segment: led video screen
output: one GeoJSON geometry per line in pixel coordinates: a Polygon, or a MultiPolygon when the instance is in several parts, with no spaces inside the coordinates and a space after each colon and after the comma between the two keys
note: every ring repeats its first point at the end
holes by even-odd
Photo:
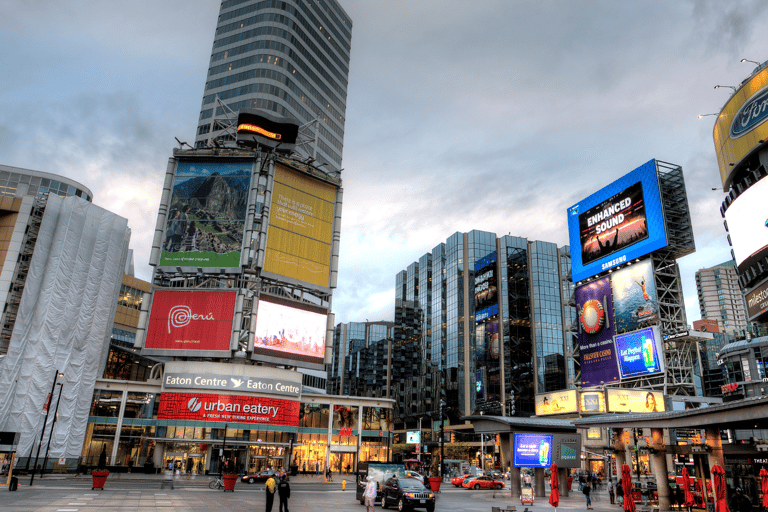
{"type": "Polygon", "coordinates": [[[566,390],[544,394],[535,395],[535,412],[536,416],[541,416],[545,415],[573,413],[577,412],[578,403],[576,390],[566,390]]]}
{"type": "Polygon", "coordinates": [[[519,434],[515,433],[514,438],[513,467],[549,467],[552,463],[552,452],[553,436],[550,434],[519,434]]]}
{"type": "Polygon", "coordinates": [[[763,257],[768,256],[768,210],[766,206],[768,202],[768,177],[764,177],[736,198],[725,212],[725,218],[736,262],[741,272],[763,257]]]}
{"type": "Polygon", "coordinates": [[[663,353],[661,349],[661,339],[658,327],[653,327],[639,330],[615,336],[616,351],[618,355],[619,367],[622,379],[630,377],[659,373],[664,371],[663,353]]]}
{"type": "Polygon", "coordinates": [[[258,302],[256,322],[256,327],[254,333],[254,354],[258,354],[286,359],[322,364],[324,360],[327,314],[318,310],[300,308],[293,303],[281,302],[277,299],[262,297],[258,302]]]}
{"type": "Polygon", "coordinates": [[[659,412],[666,411],[662,392],[625,389],[607,388],[608,408],[609,412],[635,413],[648,412],[659,412]]]}
{"type": "Polygon", "coordinates": [[[577,282],[666,246],[667,242],[655,160],[651,160],[578,203],[568,208],[568,220],[573,282],[577,282]]]}
{"type": "Polygon", "coordinates": [[[611,283],[616,329],[617,335],[627,332],[656,325],[659,320],[658,304],[652,263],[649,259],[632,265],[611,274],[611,283]]]}

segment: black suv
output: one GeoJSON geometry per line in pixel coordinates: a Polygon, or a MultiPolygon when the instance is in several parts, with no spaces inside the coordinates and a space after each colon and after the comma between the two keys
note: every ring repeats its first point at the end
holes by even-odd
{"type": "Polygon", "coordinates": [[[382,490],[381,503],[381,507],[385,509],[391,504],[396,505],[399,511],[408,510],[414,508],[424,508],[429,512],[434,512],[436,499],[434,493],[428,489],[418,479],[407,477],[398,477],[394,476],[386,481],[382,490]]]}

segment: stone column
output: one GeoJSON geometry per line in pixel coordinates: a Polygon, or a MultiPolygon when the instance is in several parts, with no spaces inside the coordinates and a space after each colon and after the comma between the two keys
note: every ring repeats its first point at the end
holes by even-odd
{"type": "Polygon", "coordinates": [[[511,497],[515,500],[519,500],[521,493],[521,473],[520,468],[512,466],[510,473],[510,485],[511,497]]]}
{"type": "Polygon", "coordinates": [[[613,474],[617,481],[621,481],[622,476],[621,471],[622,465],[626,463],[626,458],[625,447],[622,436],[623,432],[623,428],[612,428],[613,438],[613,444],[615,452],[616,462],[616,474],[613,474]]]}
{"type": "Polygon", "coordinates": [[[546,497],[547,495],[545,489],[545,474],[544,476],[545,468],[534,468],[534,488],[535,486],[534,495],[537,497],[546,497]]]}
{"type": "Polygon", "coordinates": [[[660,511],[670,510],[671,502],[671,491],[667,476],[667,470],[666,449],[664,441],[663,429],[657,429],[655,428],[651,430],[651,452],[649,456],[650,469],[656,480],[660,511]]]}
{"type": "Polygon", "coordinates": [[[568,477],[568,468],[558,468],[558,488],[560,497],[566,497],[569,495],[567,479],[568,477]]]}
{"type": "Polygon", "coordinates": [[[724,460],[722,443],[718,429],[708,428],[705,429],[706,441],[706,445],[710,450],[708,457],[710,469],[715,464],[717,464],[724,468],[724,460]]]}

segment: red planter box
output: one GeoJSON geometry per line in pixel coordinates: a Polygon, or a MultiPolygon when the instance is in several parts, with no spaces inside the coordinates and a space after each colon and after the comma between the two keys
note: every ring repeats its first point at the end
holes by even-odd
{"type": "Polygon", "coordinates": [[[110,473],[108,471],[94,470],[91,472],[92,478],[92,490],[98,488],[103,490],[105,482],[110,473]]]}
{"type": "Polygon", "coordinates": [[[435,492],[439,492],[442,481],[442,478],[438,477],[429,477],[428,480],[430,489],[435,492]]]}
{"type": "Polygon", "coordinates": [[[237,474],[224,474],[223,477],[224,487],[224,491],[230,491],[234,492],[235,485],[239,477],[237,474]]]}

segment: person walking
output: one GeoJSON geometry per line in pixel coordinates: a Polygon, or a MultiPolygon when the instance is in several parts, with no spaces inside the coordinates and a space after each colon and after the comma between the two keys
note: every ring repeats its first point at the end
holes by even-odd
{"type": "Polygon", "coordinates": [[[280,482],[277,487],[279,499],[279,512],[289,512],[288,507],[288,500],[290,496],[290,486],[288,482],[285,474],[282,474],[280,482]]]}
{"type": "Polygon", "coordinates": [[[265,486],[266,496],[266,512],[271,512],[273,506],[274,496],[276,489],[276,484],[274,476],[270,476],[266,482],[265,486]]]}
{"type": "Polygon", "coordinates": [[[735,494],[732,496],[729,504],[731,512],[752,512],[752,505],[751,501],[744,493],[742,488],[738,487],[735,490],[735,494]]]}
{"type": "Polygon", "coordinates": [[[371,476],[368,476],[365,490],[363,495],[366,508],[366,512],[374,512],[374,504],[376,499],[377,491],[377,484],[371,476]]]}
{"type": "Polygon", "coordinates": [[[615,491],[614,486],[612,480],[609,480],[608,487],[610,502],[611,504],[615,504],[615,491]]]}
{"type": "Polygon", "coordinates": [[[588,510],[592,510],[591,495],[591,485],[589,481],[586,481],[582,489],[583,494],[586,496],[586,509],[588,510]]]}

